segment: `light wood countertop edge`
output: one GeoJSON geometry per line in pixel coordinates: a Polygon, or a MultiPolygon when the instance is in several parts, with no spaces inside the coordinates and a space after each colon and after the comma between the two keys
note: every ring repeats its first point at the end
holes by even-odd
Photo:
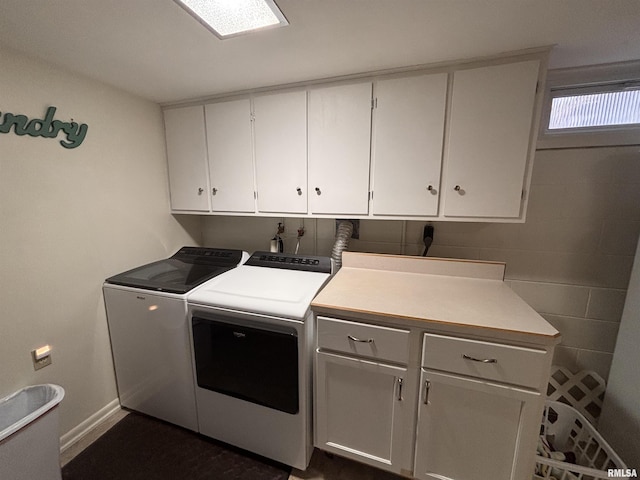
{"type": "Polygon", "coordinates": [[[500,332],[502,337],[505,339],[511,338],[520,340],[530,338],[531,343],[542,344],[546,346],[554,345],[560,342],[561,338],[560,331],[553,335],[547,335],[519,330],[503,329],[471,324],[453,322],[444,320],[420,318],[383,312],[370,311],[340,306],[340,307],[312,302],[311,307],[315,314],[339,316],[346,312],[350,313],[356,318],[365,322],[370,321],[375,324],[376,319],[384,318],[400,320],[410,323],[418,327],[424,323],[426,329],[429,324],[439,327],[438,330],[444,330],[448,327],[459,328],[464,330],[470,333],[474,332],[484,337],[490,338],[494,336],[491,332],[500,332]]]}

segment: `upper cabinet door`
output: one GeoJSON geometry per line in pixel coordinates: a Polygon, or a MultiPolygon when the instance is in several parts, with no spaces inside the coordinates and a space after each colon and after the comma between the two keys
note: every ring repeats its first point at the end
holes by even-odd
{"type": "Polygon", "coordinates": [[[254,109],[254,131],[257,195],[258,212],[289,213],[307,213],[307,103],[305,90],[255,97],[253,101],[254,109]]]}
{"type": "Polygon", "coordinates": [[[203,106],[194,106],[174,109],[164,111],[165,131],[166,138],[171,204],[172,211],[209,211],[210,207],[208,191],[209,187],[208,182],[207,154],[205,134],[204,111],[203,106]]]}
{"type": "Polygon", "coordinates": [[[434,216],[438,214],[438,206],[447,87],[447,73],[380,80],[376,83],[372,149],[373,185],[372,214],[377,215],[401,215],[434,216]]]}
{"type": "Polygon", "coordinates": [[[313,89],[309,91],[309,198],[310,214],[343,214],[364,215],[368,213],[372,83],[362,83],[313,89]]]}
{"type": "Polygon", "coordinates": [[[205,110],[209,160],[211,207],[212,211],[221,212],[254,212],[255,208],[251,122],[250,99],[243,99],[234,101],[206,105],[205,110]]]}
{"type": "Polygon", "coordinates": [[[522,193],[530,145],[530,140],[538,76],[539,60],[535,60],[459,71],[454,73],[450,124],[446,152],[446,182],[443,186],[445,216],[514,218],[520,216],[522,193]]]}

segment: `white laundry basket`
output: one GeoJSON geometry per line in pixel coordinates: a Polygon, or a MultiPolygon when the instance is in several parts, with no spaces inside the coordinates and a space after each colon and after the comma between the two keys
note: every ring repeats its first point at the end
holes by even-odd
{"type": "Polygon", "coordinates": [[[58,385],[47,384],[27,387],[0,400],[0,480],[61,480],[59,435],[58,426],[58,412],[56,407],[64,397],[64,389],[58,385]]]}
{"type": "Polygon", "coordinates": [[[541,429],[541,437],[550,440],[557,452],[573,452],[576,457],[576,464],[568,463],[545,457],[539,454],[536,457],[536,472],[533,479],[576,480],[598,480],[612,478],[608,473],[608,469],[621,469],[626,470],[626,466],[619,457],[583,415],[570,406],[560,402],[547,400],[545,406],[541,429]]]}

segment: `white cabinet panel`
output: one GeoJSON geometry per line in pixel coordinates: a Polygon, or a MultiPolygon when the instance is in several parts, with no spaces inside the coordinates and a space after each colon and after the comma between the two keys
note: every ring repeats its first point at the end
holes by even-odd
{"type": "Polygon", "coordinates": [[[445,216],[515,218],[520,216],[522,191],[528,155],[538,76],[539,60],[522,62],[456,71],[454,74],[450,124],[445,157],[446,181],[442,188],[445,216]]]}
{"type": "Polygon", "coordinates": [[[319,349],[335,351],[361,357],[368,357],[378,361],[386,361],[405,364],[408,362],[409,342],[409,331],[381,326],[330,318],[319,316],[317,320],[317,344],[319,349]]]}
{"type": "Polygon", "coordinates": [[[434,334],[425,334],[422,354],[423,366],[431,369],[440,370],[506,383],[534,388],[538,388],[544,379],[547,359],[545,350],[528,348],[434,334]]]}
{"type": "Polygon", "coordinates": [[[253,101],[254,109],[254,137],[258,211],[274,213],[307,213],[307,104],[305,91],[296,91],[255,97],[253,101]]]}
{"type": "Polygon", "coordinates": [[[433,74],[383,80],[377,81],[375,89],[376,106],[374,110],[374,125],[372,143],[373,190],[372,213],[376,215],[401,215],[434,216],[438,214],[438,208],[447,86],[447,74],[433,74]]]}
{"type": "Polygon", "coordinates": [[[212,211],[221,212],[253,212],[255,208],[252,141],[250,99],[243,99],[234,101],[211,104],[205,106],[207,139],[209,162],[211,206],[212,211]]]}
{"type": "Polygon", "coordinates": [[[107,312],[109,331],[119,395],[122,406],[136,410],[194,431],[198,430],[190,345],[185,299],[158,295],[145,291],[127,290],[117,287],[104,286],[103,290],[107,312]]]}
{"type": "Polygon", "coordinates": [[[321,214],[343,214],[364,215],[368,213],[371,120],[371,83],[363,83],[313,89],[309,91],[309,199],[310,213],[321,214]]]}
{"type": "MultiPolygon", "coordinates": [[[[531,415],[530,409],[537,406],[540,396],[535,393],[473,379],[469,379],[423,370],[421,377],[422,390],[419,405],[419,415],[416,445],[415,478],[427,480],[441,480],[445,478],[457,480],[519,480],[532,477],[530,471],[526,477],[519,470],[518,459],[521,454],[520,439],[523,419],[531,415]]],[[[534,431],[528,431],[526,436],[535,435],[534,431]]],[[[530,466],[530,461],[522,464],[530,466]]]]}
{"type": "Polygon", "coordinates": [[[404,368],[335,355],[322,353],[317,353],[316,362],[315,445],[321,449],[376,466],[396,473],[400,472],[399,460],[404,429],[410,427],[404,423],[405,414],[414,407],[411,399],[404,401],[401,385],[408,371],[404,368]]]}
{"type": "Polygon", "coordinates": [[[165,132],[167,149],[168,169],[172,210],[177,211],[185,210],[189,211],[210,211],[207,159],[203,105],[164,110],[165,132]]]}

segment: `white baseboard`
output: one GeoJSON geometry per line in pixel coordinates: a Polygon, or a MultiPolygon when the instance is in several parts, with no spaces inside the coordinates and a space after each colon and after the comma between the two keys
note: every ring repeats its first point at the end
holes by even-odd
{"type": "Polygon", "coordinates": [[[91,431],[107,420],[111,416],[120,411],[121,408],[118,397],[110,402],[104,407],[92,415],[84,421],[65,434],[60,438],[61,452],[64,452],[73,445],[80,440],[91,431]]]}

